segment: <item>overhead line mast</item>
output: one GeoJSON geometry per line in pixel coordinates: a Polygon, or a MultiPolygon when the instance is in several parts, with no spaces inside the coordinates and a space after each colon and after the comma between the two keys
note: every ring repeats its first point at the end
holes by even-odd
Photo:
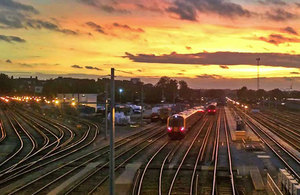
{"type": "Polygon", "coordinates": [[[256,58],[257,64],[257,89],[258,91],[260,87],[260,83],[258,82],[260,82],[259,77],[260,76],[259,73],[259,66],[260,58],[256,58]]]}

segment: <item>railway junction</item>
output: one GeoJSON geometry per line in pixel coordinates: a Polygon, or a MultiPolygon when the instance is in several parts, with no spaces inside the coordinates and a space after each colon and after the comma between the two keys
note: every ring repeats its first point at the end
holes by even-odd
{"type": "MultiPolygon", "coordinates": [[[[164,195],[179,194],[236,194],[240,195],[253,194],[289,194],[296,195],[300,194],[299,176],[300,172],[300,113],[290,111],[278,112],[271,110],[260,112],[252,112],[244,105],[240,105],[234,100],[227,98],[227,106],[216,106],[216,112],[212,114],[206,110],[201,110],[200,114],[187,130],[183,137],[178,139],[168,136],[169,123],[154,122],[136,128],[116,127],[115,154],[115,194],[147,195],[154,194],[164,195]]],[[[109,194],[109,141],[105,137],[105,129],[102,123],[83,118],[66,115],[62,118],[44,115],[32,110],[7,103],[14,100],[7,97],[7,101],[2,99],[0,109],[0,143],[1,147],[0,158],[0,186],[1,194],[109,194]]]]}

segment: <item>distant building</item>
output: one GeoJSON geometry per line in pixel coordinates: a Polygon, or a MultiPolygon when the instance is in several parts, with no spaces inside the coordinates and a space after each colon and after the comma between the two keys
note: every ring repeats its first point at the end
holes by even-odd
{"type": "Polygon", "coordinates": [[[35,94],[41,94],[43,91],[43,86],[35,86],[35,94]]]}
{"type": "Polygon", "coordinates": [[[141,79],[139,78],[131,78],[130,81],[134,84],[136,84],[141,83],[141,79]]]}
{"type": "Polygon", "coordinates": [[[300,110],[300,99],[290,98],[288,98],[285,103],[285,106],[291,109],[296,110],[300,110]]]}
{"type": "Polygon", "coordinates": [[[14,81],[15,91],[21,93],[27,94],[31,94],[33,95],[37,93],[37,94],[41,94],[43,91],[43,85],[45,81],[38,80],[38,77],[34,77],[33,79],[32,75],[30,78],[20,78],[14,79],[14,81]]]}
{"type": "Polygon", "coordinates": [[[81,94],[75,93],[77,94],[73,94],[67,93],[69,94],[58,94],[57,97],[60,102],[64,102],[67,103],[75,102],[80,105],[83,105],[95,108],[96,110],[97,108],[97,100],[98,94],[81,94]]]}

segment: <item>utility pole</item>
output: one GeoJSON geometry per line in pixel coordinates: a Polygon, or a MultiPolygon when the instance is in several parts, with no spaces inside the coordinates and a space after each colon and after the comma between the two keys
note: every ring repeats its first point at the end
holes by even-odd
{"type": "Polygon", "coordinates": [[[144,99],[143,94],[143,84],[142,82],[141,89],[141,127],[143,124],[143,97],[144,99]]]}
{"type": "Polygon", "coordinates": [[[108,127],[108,83],[106,83],[105,86],[105,139],[107,139],[108,127]]]}
{"type": "Polygon", "coordinates": [[[260,58],[256,58],[257,64],[257,89],[258,91],[260,87],[259,80],[259,66],[260,58]]]}
{"type": "Polygon", "coordinates": [[[111,89],[111,93],[110,98],[111,96],[110,107],[110,147],[110,164],[109,168],[110,178],[110,195],[114,195],[115,194],[114,189],[114,170],[115,166],[114,151],[114,145],[115,127],[115,89],[114,72],[114,68],[111,68],[111,86],[110,84],[111,89]]]}

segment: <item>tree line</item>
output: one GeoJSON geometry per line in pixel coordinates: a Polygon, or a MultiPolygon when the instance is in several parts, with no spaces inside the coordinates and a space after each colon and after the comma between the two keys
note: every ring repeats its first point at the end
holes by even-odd
{"type": "MultiPolygon", "coordinates": [[[[276,99],[281,100],[288,97],[300,98],[300,92],[296,91],[291,92],[287,92],[276,89],[268,91],[261,89],[257,91],[243,87],[239,90],[203,89],[191,89],[184,80],[178,80],[165,76],[160,78],[156,84],[146,84],[140,81],[134,82],[127,80],[115,80],[115,94],[117,102],[131,102],[140,103],[142,98],[145,103],[159,103],[164,102],[168,103],[187,102],[200,102],[207,99],[216,99],[227,96],[236,96],[240,101],[249,102],[255,102],[264,99],[276,99]]],[[[4,74],[0,74],[0,95],[38,95],[50,97],[55,97],[60,93],[95,93],[99,94],[98,98],[99,102],[104,102],[105,94],[108,90],[108,95],[109,97],[110,79],[104,78],[95,80],[91,79],[80,79],[59,77],[54,79],[42,80],[38,80],[37,78],[25,79],[13,79],[4,74]],[[35,94],[33,89],[34,85],[43,86],[43,90],[41,94],[35,94]]]]}
{"type": "Polygon", "coordinates": [[[282,101],[288,98],[300,98],[300,91],[281,91],[279,88],[267,91],[263,89],[255,90],[249,89],[246,87],[242,87],[241,89],[237,90],[237,92],[236,94],[239,101],[246,103],[253,104],[258,102],[259,101],[282,101]]]}

